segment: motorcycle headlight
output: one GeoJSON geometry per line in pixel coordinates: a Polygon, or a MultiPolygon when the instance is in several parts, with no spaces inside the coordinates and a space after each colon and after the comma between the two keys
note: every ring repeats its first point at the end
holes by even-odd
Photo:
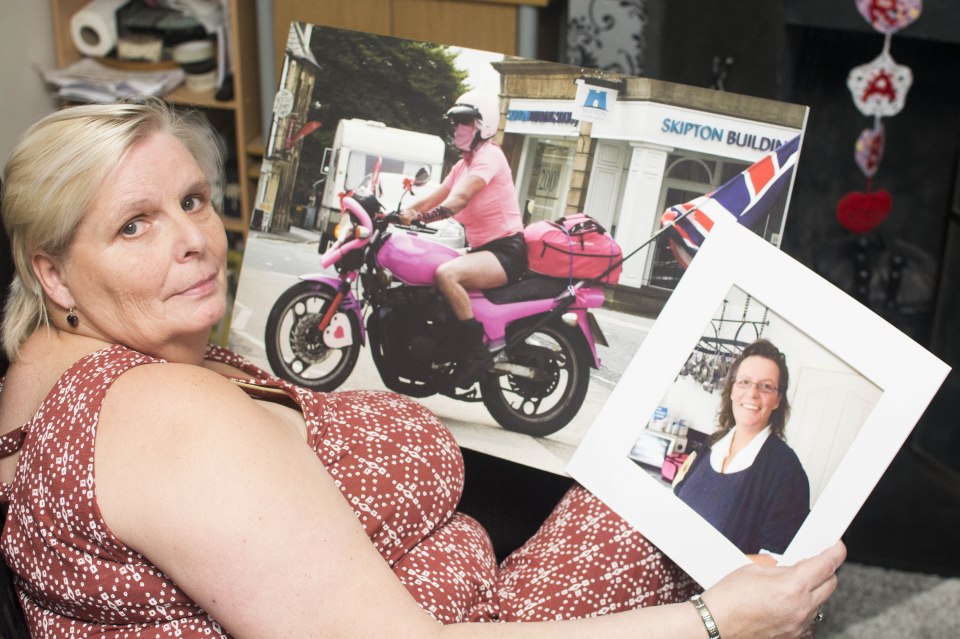
{"type": "Polygon", "coordinates": [[[336,225],[334,233],[337,240],[342,243],[352,238],[354,229],[353,224],[347,219],[342,219],[340,223],[336,225]]]}

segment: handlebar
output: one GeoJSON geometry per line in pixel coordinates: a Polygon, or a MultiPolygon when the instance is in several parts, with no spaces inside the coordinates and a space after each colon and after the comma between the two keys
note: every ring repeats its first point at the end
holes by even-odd
{"type": "Polygon", "coordinates": [[[382,215],[379,219],[383,220],[386,224],[403,225],[400,217],[399,212],[391,212],[382,215]]]}
{"type": "Polygon", "coordinates": [[[367,211],[349,194],[345,194],[340,197],[343,210],[348,212],[357,220],[358,225],[367,229],[366,237],[361,238],[355,237],[343,243],[336,243],[327,250],[320,258],[320,264],[322,268],[327,268],[338,261],[351,251],[361,248],[371,241],[376,229],[383,230],[390,224],[405,228],[413,228],[424,233],[433,234],[438,231],[419,220],[413,220],[408,226],[402,223],[399,212],[394,212],[378,214],[373,220],[367,211]]]}
{"type": "Polygon", "coordinates": [[[429,234],[434,234],[438,231],[425,223],[418,219],[413,220],[410,224],[404,224],[401,219],[398,211],[395,212],[387,213],[377,219],[382,220],[387,224],[391,224],[401,228],[414,229],[429,234]]]}

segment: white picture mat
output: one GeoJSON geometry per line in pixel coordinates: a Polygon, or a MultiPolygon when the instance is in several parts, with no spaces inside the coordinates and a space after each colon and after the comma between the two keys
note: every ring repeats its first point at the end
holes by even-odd
{"type": "Polygon", "coordinates": [[[652,415],[727,293],[734,285],[757,299],[884,391],[781,560],[787,565],[822,551],[839,539],[903,443],[946,376],[949,367],[865,307],[793,259],[736,223],[717,223],[568,465],[566,471],[631,523],[706,588],[749,560],[726,538],[626,456],[646,423],[636,415],[652,415]]]}

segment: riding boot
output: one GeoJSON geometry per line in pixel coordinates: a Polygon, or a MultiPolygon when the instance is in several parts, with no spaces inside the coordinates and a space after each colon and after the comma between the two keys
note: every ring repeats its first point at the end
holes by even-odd
{"type": "Polygon", "coordinates": [[[472,385],[492,362],[492,357],[483,340],[485,332],[482,324],[474,318],[460,321],[460,334],[463,340],[463,351],[458,362],[457,371],[454,382],[457,387],[466,388],[472,385]]]}

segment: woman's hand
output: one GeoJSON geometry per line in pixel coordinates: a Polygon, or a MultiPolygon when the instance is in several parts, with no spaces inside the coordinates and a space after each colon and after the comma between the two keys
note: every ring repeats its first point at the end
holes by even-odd
{"type": "Polygon", "coordinates": [[[399,214],[400,219],[403,224],[408,226],[412,223],[419,218],[419,212],[411,208],[409,208],[401,211],[399,214]]]}
{"type": "Polygon", "coordinates": [[[813,621],[820,607],[836,589],[837,583],[835,573],[846,557],[846,548],[839,542],[822,553],[787,567],[776,567],[753,565],[742,567],[705,592],[703,598],[711,612],[722,636],[764,639],[799,637],[813,621]]]}

